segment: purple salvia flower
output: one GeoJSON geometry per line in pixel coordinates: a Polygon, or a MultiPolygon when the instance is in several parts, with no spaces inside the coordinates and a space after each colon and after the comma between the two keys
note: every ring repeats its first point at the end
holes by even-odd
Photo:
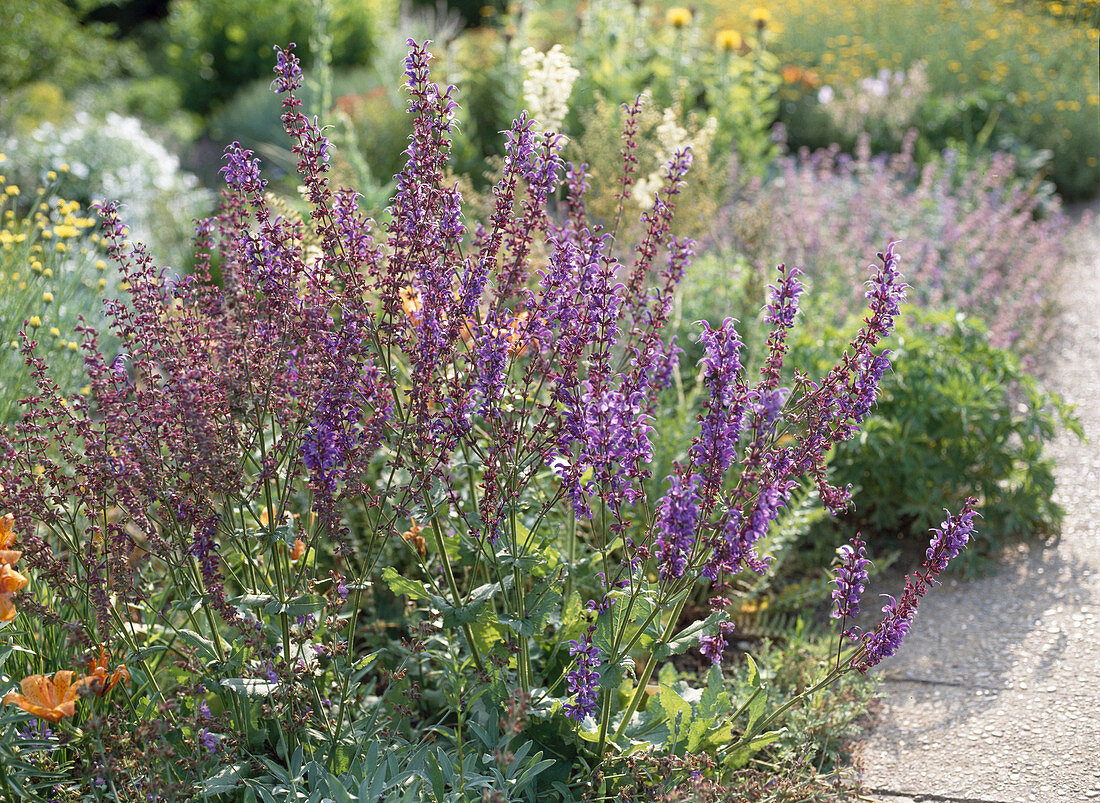
{"type": "Polygon", "coordinates": [[[725,649],[728,643],[728,639],[735,629],[734,622],[724,621],[719,624],[717,633],[711,636],[702,636],[699,641],[699,650],[702,655],[710,660],[712,664],[720,664],[725,649]]]}
{"type": "Polygon", "coordinates": [[[801,271],[796,268],[788,270],[781,264],[777,269],[779,280],[777,285],[769,285],[770,294],[766,319],[772,327],[768,341],[768,357],[761,373],[761,390],[773,389],[778,385],[785,356],[789,348],[786,342],[787,333],[793,325],[799,310],[799,301],[805,287],[800,280],[801,271]]]}
{"type": "Polygon", "coordinates": [[[576,658],[576,668],[570,671],[567,676],[568,693],[573,697],[573,701],[563,706],[564,713],[573,720],[580,722],[596,713],[600,683],[600,674],[598,670],[601,665],[602,651],[592,643],[596,625],[592,623],[579,639],[568,641],[570,656],[576,658]]]}
{"type": "Polygon", "coordinates": [[[740,352],[743,345],[737,334],[734,320],[728,317],[718,329],[712,329],[706,321],[702,322],[704,329],[700,339],[706,351],[702,360],[703,378],[709,389],[709,396],[700,425],[700,434],[691,448],[692,463],[702,474],[709,497],[716,493],[725,473],[733,462],[743,425],[744,401],[740,389],[740,375],[741,371],[740,352]]]}
{"type": "Polygon", "coordinates": [[[858,532],[850,543],[842,546],[837,550],[842,562],[835,571],[834,581],[837,587],[831,594],[835,604],[831,614],[833,618],[846,619],[854,617],[860,611],[859,604],[868,579],[868,567],[872,562],[866,557],[865,544],[858,532]]]}
{"type": "Polygon", "coordinates": [[[207,728],[203,728],[199,733],[197,737],[198,744],[209,753],[212,754],[216,752],[218,743],[218,737],[207,728]]]}
{"type": "Polygon", "coordinates": [[[973,517],[978,514],[971,507],[976,501],[970,498],[959,516],[949,516],[947,520],[941,523],[940,528],[934,529],[930,545],[926,552],[925,567],[934,573],[939,574],[946,570],[948,564],[968,543],[974,531],[973,517]]]}
{"type": "Polygon", "coordinates": [[[671,487],[658,504],[656,546],[656,553],[660,579],[665,580],[682,577],[696,539],[696,530],[699,518],[699,500],[698,489],[700,482],[698,474],[686,479],[682,471],[678,471],[670,476],[671,487]]]}
{"type": "Polygon", "coordinates": [[[976,499],[968,497],[960,514],[950,517],[935,530],[923,566],[911,575],[907,575],[904,589],[900,599],[889,598],[890,602],[882,608],[884,616],[874,631],[858,636],[852,633],[852,638],[863,642],[864,649],[853,658],[852,667],[863,673],[896,652],[915,618],[920,600],[946,569],[950,560],[954,558],[968,542],[973,532],[976,499]]]}

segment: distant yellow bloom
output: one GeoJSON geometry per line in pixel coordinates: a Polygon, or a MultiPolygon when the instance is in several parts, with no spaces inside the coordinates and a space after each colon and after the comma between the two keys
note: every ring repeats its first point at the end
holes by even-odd
{"type": "Polygon", "coordinates": [[[719,49],[727,52],[741,49],[743,45],[743,39],[741,35],[738,31],[730,29],[720,30],[716,35],[716,44],[719,49]]]}
{"type": "Polygon", "coordinates": [[[36,328],[41,326],[42,322],[40,317],[36,315],[31,315],[27,322],[30,326],[36,328]]]}
{"type": "Polygon", "coordinates": [[[682,28],[690,24],[692,20],[692,13],[688,8],[680,7],[674,7],[669,9],[666,15],[666,20],[669,25],[676,28],[682,28]]]}
{"type": "Polygon", "coordinates": [[[750,15],[750,19],[759,29],[763,29],[769,25],[773,20],[771,13],[767,8],[761,7],[756,7],[751,10],[750,15]]]}
{"type": "Polygon", "coordinates": [[[10,196],[15,196],[20,194],[20,188],[16,185],[8,185],[5,189],[5,193],[10,196]]]}
{"type": "Polygon", "coordinates": [[[16,705],[34,716],[52,723],[57,723],[64,717],[72,717],[75,712],[75,703],[80,687],[72,682],[74,674],[70,669],[56,672],[52,680],[47,675],[34,675],[24,678],[21,684],[22,694],[12,692],[5,696],[3,703],[16,705]]]}
{"type": "Polygon", "coordinates": [[[51,292],[47,291],[42,294],[43,303],[49,304],[54,301],[54,296],[51,292]]]}

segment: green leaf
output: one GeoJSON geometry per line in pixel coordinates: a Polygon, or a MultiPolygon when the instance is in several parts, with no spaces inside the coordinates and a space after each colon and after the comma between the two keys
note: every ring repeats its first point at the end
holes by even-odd
{"type": "Polygon", "coordinates": [[[200,784],[199,788],[204,795],[212,795],[228,793],[234,790],[242,778],[242,774],[247,765],[243,763],[236,763],[226,767],[200,784]]]}
{"type": "Polygon", "coordinates": [[[241,678],[227,678],[220,681],[221,686],[243,697],[254,699],[262,699],[268,697],[277,688],[277,683],[255,679],[241,678]]]}
{"type": "Polygon", "coordinates": [[[289,617],[303,616],[321,610],[325,605],[325,601],[314,597],[306,596],[300,596],[283,603],[273,599],[264,606],[263,612],[268,615],[285,615],[289,617]]]}
{"type": "Polygon", "coordinates": [[[672,656],[681,654],[697,643],[701,637],[713,635],[717,632],[719,624],[727,618],[723,611],[715,611],[704,620],[696,620],[682,630],[667,644],[659,644],[654,652],[658,660],[662,661],[672,656]]]}
{"type": "Polygon", "coordinates": [[[192,631],[184,629],[175,630],[175,634],[178,638],[197,650],[203,657],[210,661],[216,661],[218,657],[214,642],[192,631]]]}
{"type": "Polygon", "coordinates": [[[428,594],[423,583],[411,580],[402,576],[392,567],[384,567],[382,575],[383,581],[388,585],[393,593],[399,595],[405,595],[417,599],[426,599],[428,594]]]}
{"type": "Polygon", "coordinates": [[[699,715],[715,721],[729,714],[733,708],[729,695],[725,689],[725,680],[719,665],[715,664],[710,667],[707,677],[707,685],[703,691],[697,706],[699,715]]]}

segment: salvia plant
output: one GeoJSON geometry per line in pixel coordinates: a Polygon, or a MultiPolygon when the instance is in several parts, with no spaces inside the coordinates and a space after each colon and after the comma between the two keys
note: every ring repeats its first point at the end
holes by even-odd
{"type": "MultiPolygon", "coordinates": [[[[166,799],[234,795],[247,800],[493,800],[614,794],[624,760],[636,785],[642,756],[670,756],[667,772],[717,785],[778,736],[783,714],[850,671],[864,672],[898,649],[923,595],[970,537],[973,499],[935,533],[926,562],[870,631],[851,626],[868,571],[862,541],[844,549],[834,597],[845,634],[818,681],[786,701],[771,700],[757,671],[747,700],[731,700],[722,675],[739,575],[768,573],[765,536],[804,481],[832,512],[845,508],[850,493],[829,483],[825,459],[835,444],[853,437],[872,410],[890,354],[882,349],[905,292],[893,244],[883,251],[867,285],[868,315],[837,363],[824,376],[788,375],[783,363],[803,290],[798,270],[778,268],[767,304],[767,354],[758,368],[748,367],[734,320],[700,328],[706,398],[695,434],[667,478],[650,477],[651,441],[679,355],[664,329],[694,243],[669,234],[670,220],[693,157],[684,149],[668,162],[633,250],[587,219],[585,166],[562,164],[558,135],[536,132],[524,114],[507,131],[505,166],[488,220],[467,222],[458,190],[445,179],[455,99],[430,81],[428,50],[410,39],[405,74],[414,126],[386,226],[378,229],[359,210],[355,193],[328,183],[329,141],[299,109],[300,66],[292,48],[278,50],[275,83],[311,210],[307,220],[274,211],[254,154],[235,143],[226,149],[221,211],[197,224],[194,274],[173,276],[132,243],[113,203],[99,208],[105,246],[120,269],[127,295],[106,308],[119,349],[107,351],[94,327],[79,327],[89,393],[66,395],[54,381],[33,330],[23,331],[23,351],[37,386],[3,443],[0,617],[6,622],[3,672],[21,687],[5,696],[1,785],[55,798],[166,799]],[[670,680],[671,660],[693,647],[713,665],[701,691],[670,680]],[[382,610],[405,605],[401,632],[389,634],[382,610]],[[684,615],[688,598],[708,600],[702,616],[684,615]]],[[[625,201],[636,176],[628,125],[618,192],[625,201]]]]}

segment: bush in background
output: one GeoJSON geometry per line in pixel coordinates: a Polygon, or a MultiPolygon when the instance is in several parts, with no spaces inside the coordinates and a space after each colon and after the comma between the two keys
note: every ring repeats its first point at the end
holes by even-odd
{"type": "Polygon", "coordinates": [[[1015,178],[1014,159],[1005,153],[971,159],[950,150],[921,169],[912,156],[912,138],[898,155],[871,157],[865,141],[852,159],[835,148],[780,158],[772,181],[744,183],[714,227],[714,247],[734,258],[739,255],[764,275],[779,258],[803,268],[816,293],[834,298],[837,324],[853,311],[854,298],[847,291],[863,266],[850,260],[851,245],[868,237],[903,241],[910,256],[911,302],[932,309],[949,304],[986,322],[993,346],[1014,350],[1030,368],[1056,332],[1053,325],[1060,268],[1072,255],[1073,231],[1056,198],[1049,196],[1037,182],[1027,184],[1015,178]]]}
{"type": "Polygon", "coordinates": [[[311,31],[322,2],[327,4],[333,38],[332,59],[336,66],[366,65],[374,53],[374,37],[380,21],[393,19],[397,5],[387,0],[318,0],[314,2],[262,2],[258,0],[176,0],[171,4],[169,15],[157,32],[165,69],[182,89],[182,103],[188,109],[205,115],[231,97],[243,86],[268,74],[273,42],[297,42],[307,65],[318,55],[310,51],[311,31]]]}
{"type": "Polygon", "coordinates": [[[44,123],[26,135],[10,137],[0,142],[10,161],[9,178],[33,187],[50,172],[57,173],[56,192],[83,205],[106,198],[121,201],[125,206],[132,237],[147,244],[159,261],[182,270],[190,265],[193,221],[208,212],[213,204],[213,193],[201,187],[194,176],[180,169],[180,160],[147,132],[140,120],[110,112],[103,116],[79,112],[69,121],[60,125],[44,123]]]}
{"type": "MultiPolygon", "coordinates": [[[[912,120],[920,125],[922,159],[950,145],[978,146],[1014,151],[1023,161],[1045,151],[1050,159],[1050,175],[1065,198],[1093,196],[1100,188],[1100,96],[1097,89],[1097,49],[1100,37],[1094,5],[1083,3],[1018,3],[989,0],[961,3],[944,0],[859,0],[839,5],[812,0],[790,0],[771,9],[779,25],[772,46],[789,73],[780,117],[789,125],[792,144],[823,148],[836,141],[850,149],[858,132],[844,122],[843,114],[828,114],[829,107],[849,97],[874,96],[880,91],[875,81],[892,81],[921,62],[929,90],[912,120]]],[[[733,23],[747,19],[757,0],[727,0],[711,4],[733,23]]],[[[875,150],[897,150],[906,128],[879,129],[875,150]]]]}

